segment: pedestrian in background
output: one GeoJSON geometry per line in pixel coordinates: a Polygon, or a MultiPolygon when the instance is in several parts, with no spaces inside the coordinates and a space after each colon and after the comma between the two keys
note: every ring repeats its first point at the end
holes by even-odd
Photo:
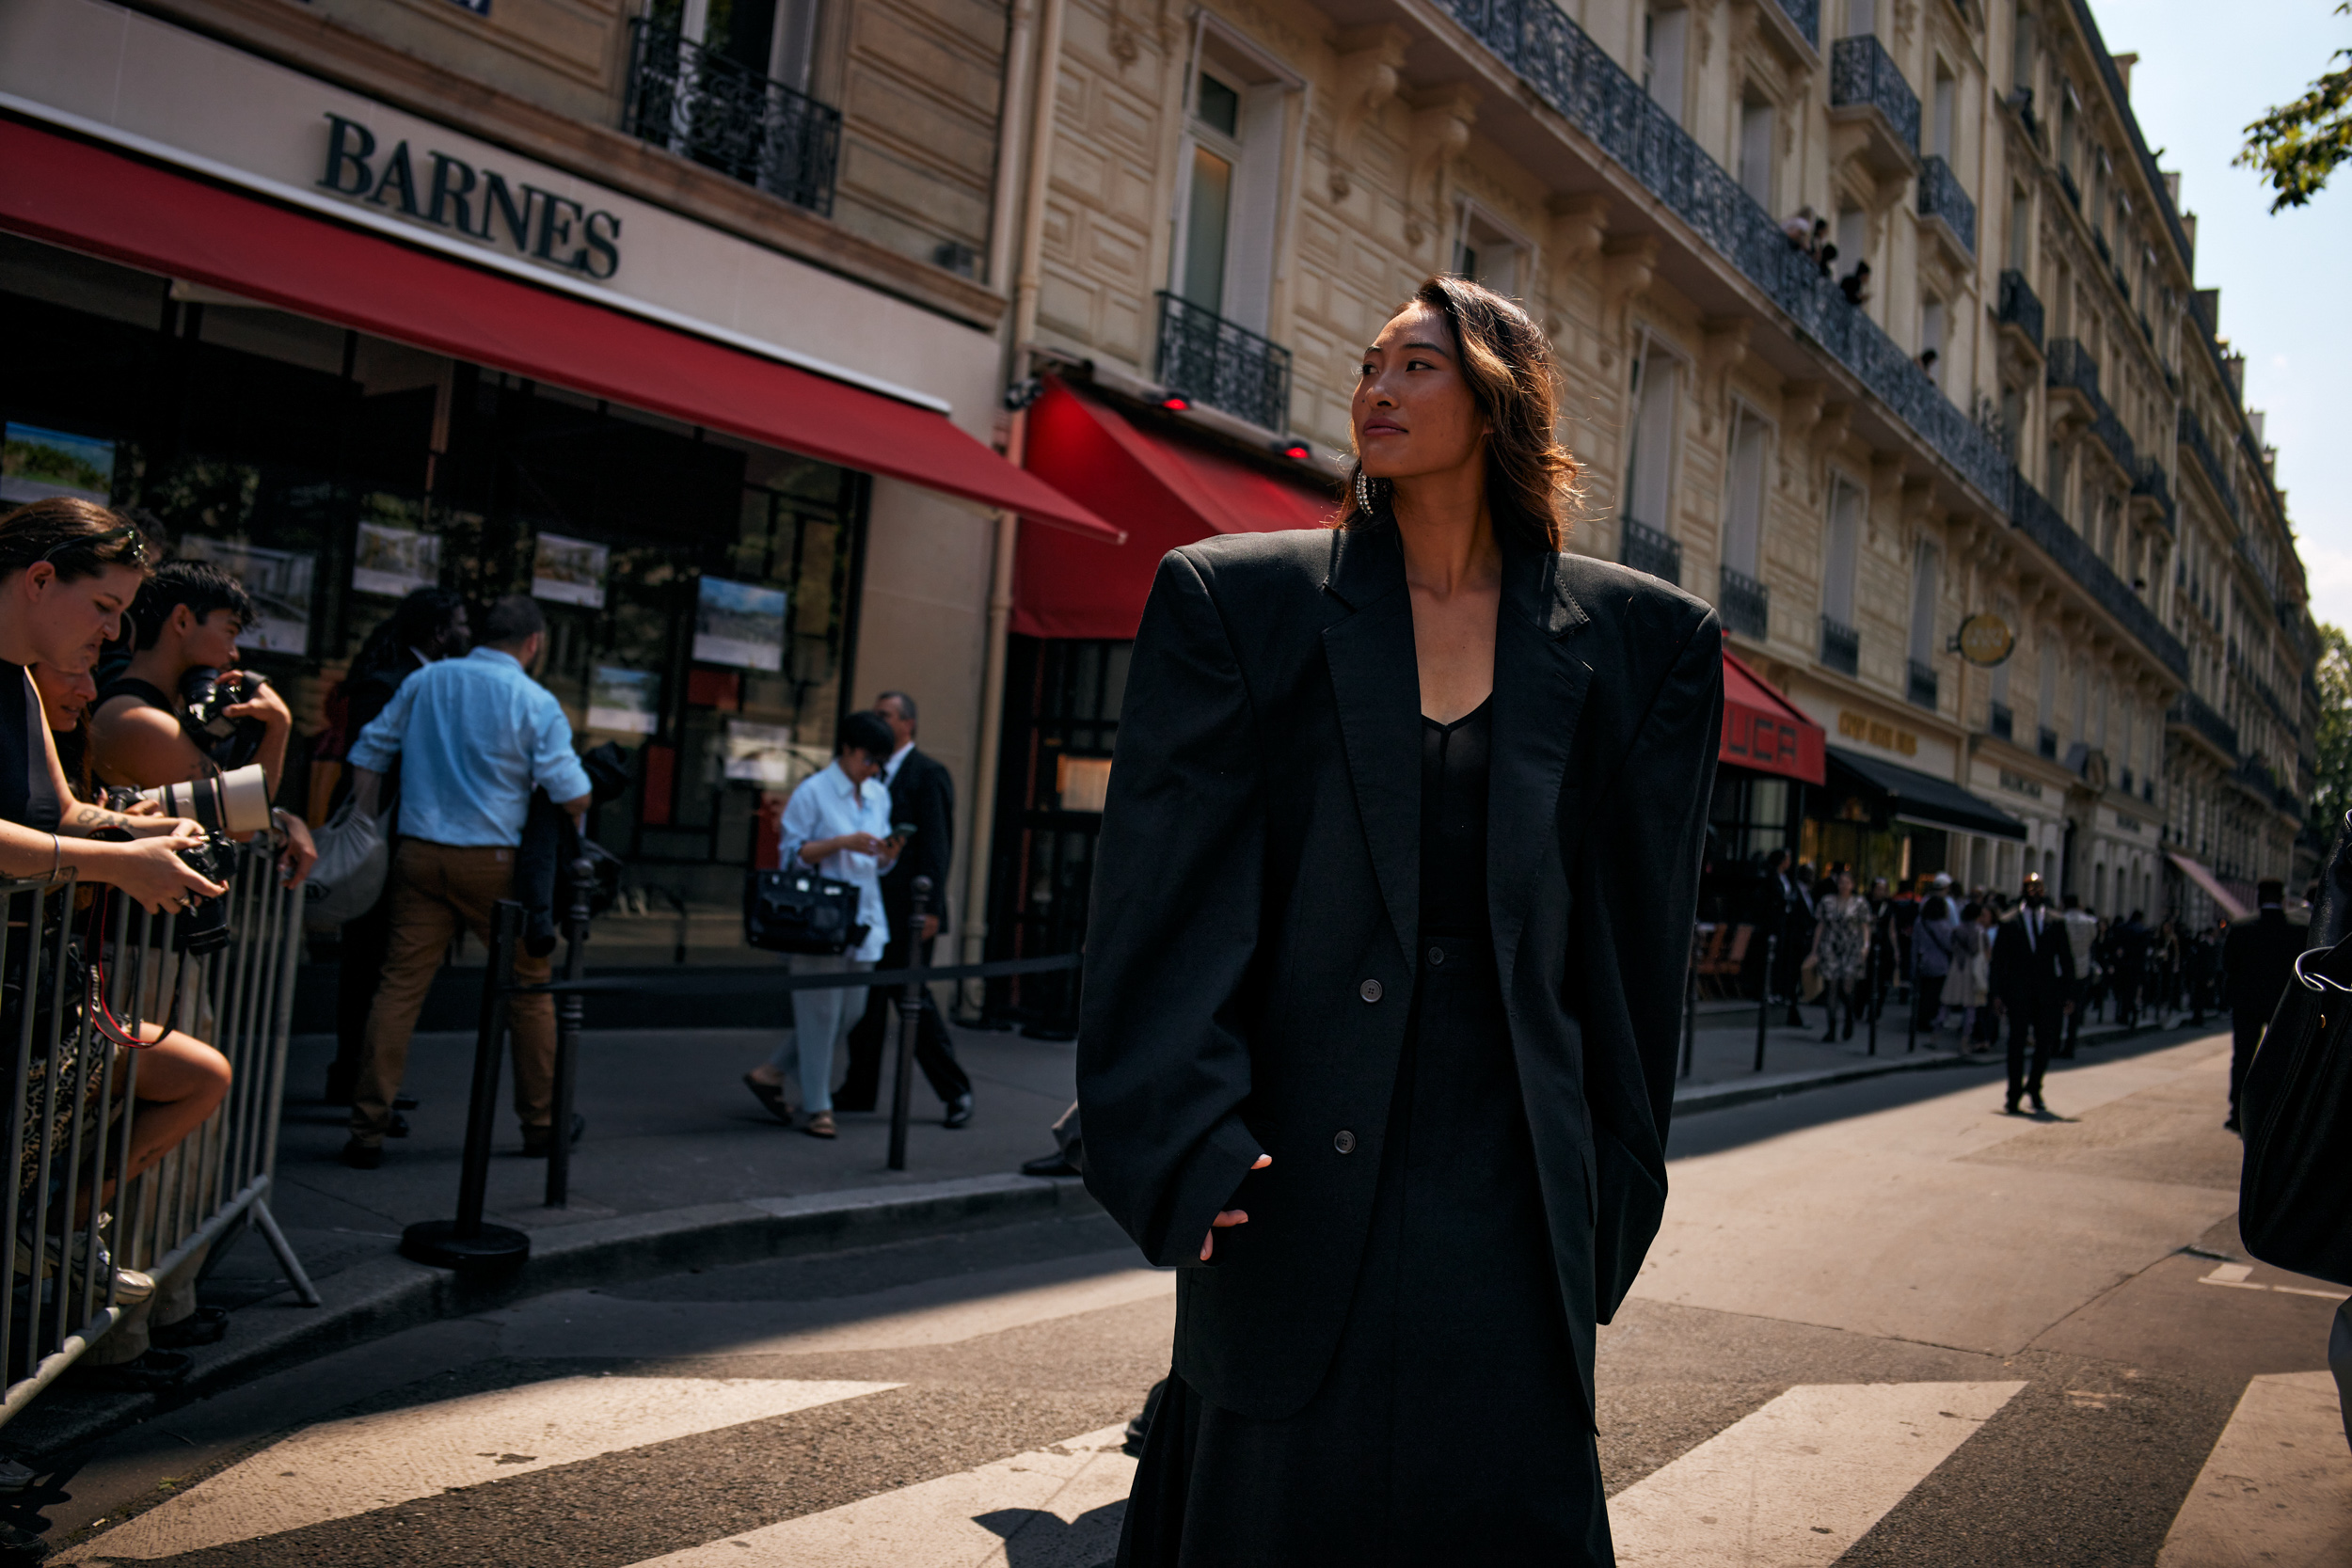
{"type": "MultiPolygon", "coordinates": [[[[797,785],[784,811],[780,828],[779,866],[803,866],[859,890],[856,941],[841,954],[791,954],[788,964],[793,974],[839,974],[869,972],[888,947],[886,915],[880,879],[900,853],[901,842],[893,836],[891,798],[882,775],[898,742],[886,719],[871,710],[850,714],[840,723],[835,759],[797,785]]],[[[794,1026],[768,1061],[746,1073],[744,1083],[771,1114],[789,1126],[795,1117],[788,1087],[796,1077],[804,1132],[822,1139],[837,1136],[833,1097],[834,1057],[853,1015],[852,999],[866,994],[861,988],[805,989],[792,993],[794,1026]]]]}
{"type": "MultiPolygon", "coordinates": [[[[426,665],[408,676],[352,748],[353,797],[359,811],[377,811],[384,776],[397,760],[402,769],[402,841],[391,863],[390,928],[381,985],[371,1009],[343,1159],[356,1169],[379,1167],[417,1018],[431,984],[461,929],[488,943],[495,904],[515,897],[517,854],[535,786],[578,822],[591,804],[591,783],[573,748],[571,729],[556,697],[531,676],[546,647],[546,622],[536,600],[520,594],[500,599],[485,616],[481,644],[466,656],[426,665]]],[[[542,991],[509,998],[516,1111],[526,1156],[544,1157],[552,1146],[552,1086],[556,1041],[553,996],[542,991]]],[[[546,984],[552,965],[516,941],[514,978],[526,987],[546,984]]],[[[576,1141],[585,1121],[576,1115],[567,1134],[576,1141]]]]}
{"type": "Polygon", "coordinates": [[[1914,928],[1915,957],[1914,1001],[1916,1028],[1932,1034],[1941,1027],[1945,987],[1957,954],[1959,924],[1950,897],[1941,887],[1948,885],[1947,879],[1939,879],[1939,889],[1927,896],[1914,928]]]}
{"type": "Polygon", "coordinates": [[[1768,862],[1768,897],[1774,901],[1775,973],[1768,978],[1776,994],[1787,998],[1789,1027],[1805,1026],[1799,1006],[1802,967],[1812,939],[1813,901],[1807,886],[1793,871],[1791,852],[1785,847],[1772,850],[1768,862]]]}
{"type": "Polygon", "coordinates": [[[2066,1019],[2065,1037],[2057,1054],[2070,1060],[2077,1054],[2082,1023],[2090,1006],[2091,980],[2095,968],[2094,951],[2099,936],[2099,925],[2094,915],[2083,908],[2079,895],[2069,893],[2063,898],[2062,921],[2069,942],[2076,977],[2070,986],[2070,1000],[2074,1005],[2066,1019]]]}
{"type": "Polygon", "coordinates": [[[1941,1011],[1957,1013],[1959,1040],[1963,1049],[1979,1042],[1979,1011],[1989,1000],[1991,919],[1985,904],[1973,898],[1962,906],[1957,922],[1950,933],[1951,951],[1941,998],[1941,1011]]]}
{"type": "Polygon", "coordinates": [[[2039,876],[2026,877],[2019,909],[1998,924],[1994,941],[1991,991],[2009,1022],[2007,1114],[2018,1114],[2021,1096],[2030,1098],[2035,1114],[2048,1112],[2042,1095],[2043,1081],[2065,1013],[2073,1009],[2074,951],[2061,922],[2046,907],[2046,893],[2039,876]],[[2031,1037],[2030,1067],[2026,1055],[2027,1036],[2031,1037]]]}
{"type": "MultiPolygon", "coordinates": [[[[906,692],[887,691],[877,698],[873,709],[890,725],[896,744],[882,769],[896,835],[904,837],[900,853],[881,879],[888,942],[879,961],[884,971],[912,966],[918,951],[928,958],[933,941],[946,931],[946,888],[953,841],[953,783],[947,768],[917,748],[917,704],[906,692]],[[918,946],[910,946],[906,933],[913,902],[913,883],[919,876],[930,880],[930,901],[918,946]]],[[[862,1015],[848,1035],[849,1072],[834,1101],[837,1111],[870,1112],[877,1104],[882,1068],[899,987],[870,989],[862,1015]]],[[[920,997],[914,1058],[946,1108],[943,1125],[953,1130],[969,1124],[974,1112],[972,1082],[955,1056],[953,1043],[928,987],[920,997]]]]}
{"type": "Polygon", "coordinates": [[[1855,894],[1851,872],[1841,868],[1834,873],[1833,893],[1817,904],[1815,934],[1811,956],[1823,985],[1826,1023],[1823,1044],[1840,1039],[1839,1022],[1843,1016],[1843,1038],[1851,1039],[1860,995],[1869,962],[1872,911],[1868,901],[1855,894]]]}
{"type": "Polygon", "coordinates": [[[2233,1018],[2230,1113],[2225,1126],[2232,1131],[2240,1131],[2240,1092],[2248,1069],[2291,977],[2305,932],[2288,921],[2283,908],[2284,887],[2281,879],[2265,879],[2257,886],[2258,911],[2251,920],[2231,922],[2222,949],[2225,998],[2233,1018]]]}
{"type": "Polygon", "coordinates": [[[2216,927],[2193,931],[2185,944],[2184,962],[2185,987],[2192,1025],[2201,1026],[2206,1022],[2206,1015],[2216,1007],[2216,980],[2218,969],[2221,937],[2217,921],[2216,927]]]}

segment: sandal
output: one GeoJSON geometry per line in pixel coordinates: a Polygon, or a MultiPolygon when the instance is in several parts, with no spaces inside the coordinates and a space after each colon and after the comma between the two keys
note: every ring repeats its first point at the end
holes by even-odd
{"type": "Polygon", "coordinates": [[[837,1134],[834,1115],[829,1111],[813,1113],[803,1130],[812,1136],[828,1139],[834,1138],[837,1134]]]}
{"type": "Polygon", "coordinates": [[[742,1081],[763,1106],[779,1121],[788,1126],[792,1123],[792,1113],[785,1099],[781,1085],[766,1084],[746,1073],[742,1081]]]}
{"type": "Polygon", "coordinates": [[[167,1349],[185,1349],[216,1343],[225,1338],[229,1329],[229,1312],[217,1307],[200,1307],[189,1316],[167,1324],[152,1324],[149,1335],[153,1345],[167,1349]]]}

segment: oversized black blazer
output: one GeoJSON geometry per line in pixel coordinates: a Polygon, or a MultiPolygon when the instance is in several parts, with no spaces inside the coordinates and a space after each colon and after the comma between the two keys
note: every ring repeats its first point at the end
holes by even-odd
{"type": "Polygon", "coordinates": [[[929,911],[939,919],[941,935],[948,930],[947,873],[953,840],[953,781],[947,768],[917,748],[905,756],[890,784],[893,823],[914,822],[918,830],[881,883],[894,941],[903,928],[906,912],[911,906],[913,879],[919,875],[930,878],[933,884],[929,911]]]}
{"type": "MultiPolygon", "coordinates": [[[[1089,1189],[1155,1264],[1180,1266],[1175,1368],[1211,1402],[1261,1418],[1300,1409],[1323,1379],[1357,1283],[1416,974],[1422,728],[1411,612],[1394,526],[1221,537],[1173,551],[1162,561],[1133,654],[1098,849],[1087,946],[1078,1072],[1089,1189]],[[1211,1265],[1197,1257],[1213,1215],[1234,1202],[1250,1222],[1218,1233],[1211,1265]]],[[[1721,630],[1708,607],[1652,578],[1577,555],[1507,551],[1494,675],[1488,873],[1494,945],[1564,1295],[1590,1402],[1593,1329],[1618,1307],[1661,1221],[1666,1189],[1663,1157],[1699,863],[1722,708],[1721,630]]]]}
{"type": "Polygon", "coordinates": [[[2045,906],[2042,916],[2040,941],[2029,943],[2021,910],[2012,911],[1995,925],[1991,958],[1990,990],[1993,995],[2010,1005],[2028,1009],[2062,1004],[2076,974],[2072,941],[2061,912],[2045,906]]]}

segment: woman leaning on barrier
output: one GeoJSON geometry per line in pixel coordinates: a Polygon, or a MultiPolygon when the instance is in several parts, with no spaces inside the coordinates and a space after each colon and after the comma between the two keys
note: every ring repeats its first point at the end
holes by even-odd
{"type": "Polygon", "coordinates": [[[1520,307],[1460,277],[1427,280],[1364,352],[1354,393],[1355,502],[1333,530],[1224,536],[1173,551],[1161,563],[1134,650],[1094,870],[1078,1068],[1088,1185],[1155,1264],[1179,1268],[1174,1369],[1150,1427],[1120,1547],[1125,1565],[1612,1561],[1591,1402],[1596,1327],[1621,1303],[1663,1213],[1666,1132],[1722,695],[1721,629],[1708,606],[1653,578],[1564,550],[1574,461],[1559,444],[1550,344],[1520,307]]]}

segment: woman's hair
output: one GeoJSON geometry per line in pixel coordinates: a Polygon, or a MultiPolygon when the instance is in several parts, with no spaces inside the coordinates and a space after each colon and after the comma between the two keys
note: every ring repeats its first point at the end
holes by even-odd
{"type": "Polygon", "coordinates": [[[1941,922],[1951,919],[1951,908],[1948,898],[1942,895],[1931,895],[1922,907],[1919,917],[1923,921],[1941,922]]]}
{"type": "Polygon", "coordinates": [[[838,751],[862,751],[878,764],[886,762],[897,747],[897,738],[886,719],[877,711],[862,710],[850,714],[842,721],[838,736],[838,751]]]}
{"type": "Polygon", "coordinates": [[[1960,918],[1964,923],[1976,920],[1984,912],[1982,904],[1971,899],[1962,907],[1960,918]]]}
{"type": "Polygon", "coordinates": [[[384,621],[370,631],[351,664],[355,673],[394,663],[402,652],[435,638],[465,606],[463,595],[452,588],[425,587],[412,590],[384,621]]]}
{"type": "Polygon", "coordinates": [[[133,520],[94,502],[72,497],[50,497],[18,508],[0,517],[0,579],[46,560],[64,581],[91,577],[117,566],[132,566],[145,573],[153,551],[143,531],[133,520]]]}
{"type": "MultiPolygon", "coordinates": [[[[1425,280],[1402,309],[1422,303],[1445,318],[1454,339],[1461,372],[1488,427],[1485,480],[1488,506],[1499,538],[1550,553],[1563,549],[1570,529],[1581,467],[1555,436],[1557,388],[1549,338],[1518,304],[1466,277],[1445,274],[1425,280]]],[[[1352,528],[1369,520],[1359,500],[1361,457],[1348,470],[1349,500],[1338,525],[1352,528]]],[[[1360,486],[1371,495],[1376,512],[1387,512],[1392,483],[1374,478],[1360,486]]]]}

